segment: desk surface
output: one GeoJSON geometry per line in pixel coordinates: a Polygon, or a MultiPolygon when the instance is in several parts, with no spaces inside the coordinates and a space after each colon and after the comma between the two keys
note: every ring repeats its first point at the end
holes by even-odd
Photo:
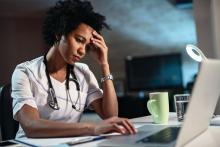
{"type": "MultiPolygon", "coordinates": [[[[132,119],[129,120],[135,124],[142,123],[146,124],[147,122],[147,124],[156,125],[165,125],[163,124],[155,124],[153,121],[152,117],[150,116],[143,116],[145,117],[141,117],[132,119]]],[[[170,112],[169,115],[169,120],[167,125],[182,125],[180,124],[182,123],[177,121],[177,117],[175,112],[170,112]]]]}
{"type": "MultiPolygon", "coordinates": [[[[41,139],[20,139],[20,141],[24,142],[37,146],[57,146],[55,147],[62,146],[67,146],[62,143],[68,142],[72,140],[82,138],[86,138],[84,137],[70,137],[68,138],[59,138],[41,139]]],[[[130,119],[130,121],[134,123],[135,127],[137,128],[139,127],[147,124],[152,125],[161,125],[159,124],[155,124],[152,119],[151,116],[144,116],[146,117],[141,117],[133,119],[130,119]]],[[[182,125],[180,124],[182,123],[177,121],[176,113],[170,113],[169,120],[169,121],[167,125],[182,125]]],[[[105,139],[101,140],[85,143],[77,145],[74,146],[79,147],[88,147],[86,146],[93,147],[97,147],[97,144],[104,140],[105,139]]],[[[217,120],[217,118],[215,118],[215,121],[218,120],[220,121],[220,116],[217,120]]],[[[116,135],[114,134],[107,134],[110,135],[116,135]]]]}

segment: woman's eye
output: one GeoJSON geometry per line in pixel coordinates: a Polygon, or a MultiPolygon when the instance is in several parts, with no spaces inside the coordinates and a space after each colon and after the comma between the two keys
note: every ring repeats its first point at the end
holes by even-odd
{"type": "Polygon", "coordinates": [[[79,38],[76,38],[77,43],[78,42],[83,43],[83,39],[79,38]]]}
{"type": "Polygon", "coordinates": [[[82,42],[81,41],[79,38],[76,38],[77,43],[78,42],[82,42]]]}

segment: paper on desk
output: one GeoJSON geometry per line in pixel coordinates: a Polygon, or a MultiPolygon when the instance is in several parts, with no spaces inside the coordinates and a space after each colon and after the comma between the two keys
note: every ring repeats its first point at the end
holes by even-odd
{"type": "Polygon", "coordinates": [[[108,137],[109,136],[114,136],[123,135],[120,133],[115,132],[115,133],[102,134],[98,136],[108,137]]]}
{"type": "Polygon", "coordinates": [[[22,143],[27,144],[34,146],[56,146],[60,144],[64,144],[71,141],[77,141],[81,139],[89,138],[92,136],[86,136],[84,137],[75,137],[59,138],[27,138],[15,139],[18,141],[22,143]]]}
{"type": "MultiPolygon", "coordinates": [[[[98,137],[96,136],[85,136],[81,137],[74,137],[58,138],[23,138],[17,139],[15,140],[21,143],[28,144],[32,146],[56,146],[60,144],[64,144],[70,142],[75,142],[81,140],[82,140],[93,137],[98,137]]],[[[106,137],[111,136],[122,135],[119,133],[111,133],[107,134],[102,134],[98,136],[101,136],[106,137]]]]}
{"type": "MultiPolygon", "coordinates": [[[[82,140],[93,137],[99,137],[97,136],[85,136],[81,137],[73,137],[57,138],[24,138],[16,139],[17,141],[27,144],[34,146],[56,146],[62,144],[64,144],[70,142],[76,142],[80,140],[82,140]]],[[[98,135],[104,137],[117,136],[122,135],[122,134],[115,132],[113,133],[104,134],[98,135]]],[[[142,126],[144,124],[134,124],[135,128],[138,128],[142,126]]]]}

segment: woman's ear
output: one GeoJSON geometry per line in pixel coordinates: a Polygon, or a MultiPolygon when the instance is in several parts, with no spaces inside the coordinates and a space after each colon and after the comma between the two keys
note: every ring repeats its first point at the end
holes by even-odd
{"type": "Polygon", "coordinates": [[[57,42],[59,42],[61,38],[60,35],[55,35],[56,41],[57,42]]]}
{"type": "Polygon", "coordinates": [[[55,44],[55,46],[59,44],[61,37],[59,35],[55,35],[54,46],[55,44]]]}

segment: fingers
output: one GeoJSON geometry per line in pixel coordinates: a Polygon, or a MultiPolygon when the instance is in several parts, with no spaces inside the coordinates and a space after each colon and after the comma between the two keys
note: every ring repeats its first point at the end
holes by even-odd
{"type": "Polygon", "coordinates": [[[129,120],[125,118],[111,117],[113,118],[110,118],[106,120],[105,121],[105,122],[113,124],[114,127],[116,127],[116,130],[123,134],[133,134],[137,133],[137,130],[129,120]]]}
{"type": "Polygon", "coordinates": [[[128,134],[135,134],[137,131],[133,125],[134,124],[132,124],[126,119],[125,119],[121,122],[122,128],[123,126],[128,134]]]}
{"type": "Polygon", "coordinates": [[[119,133],[123,134],[127,134],[127,132],[124,127],[121,126],[115,123],[114,125],[113,123],[114,130],[119,133]]]}
{"type": "Polygon", "coordinates": [[[93,44],[96,46],[94,47],[97,47],[101,49],[106,48],[108,48],[104,45],[106,44],[103,44],[103,42],[99,40],[95,39],[91,39],[93,44]]]}
{"type": "Polygon", "coordinates": [[[102,134],[109,133],[117,132],[123,134],[127,134],[127,133],[124,127],[121,126],[115,123],[113,124],[100,123],[102,124],[98,124],[95,128],[94,131],[94,135],[98,135],[102,134]]]}
{"type": "Polygon", "coordinates": [[[93,31],[92,34],[92,36],[90,40],[91,44],[93,47],[91,48],[93,53],[95,54],[97,60],[100,65],[108,64],[108,47],[107,47],[103,37],[95,31],[93,31]]]}
{"type": "Polygon", "coordinates": [[[92,33],[94,37],[92,37],[103,41],[104,43],[104,38],[99,34],[95,31],[92,32],[92,33]]]}
{"type": "Polygon", "coordinates": [[[126,134],[133,134],[137,133],[137,131],[133,125],[133,124],[128,121],[128,119],[126,119],[115,117],[111,117],[113,118],[110,118],[97,125],[96,126],[94,130],[94,134],[97,135],[108,133],[119,132],[117,133],[126,134]]]}
{"type": "Polygon", "coordinates": [[[93,38],[91,38],[91,42],[97,47],[101,49],[107,49],[107,47],[105,43],[106,42],[104,42],[101,40],[93,38]]]}
{"type": "Polygon", "coordinates": [[[91,39],[92,43],[96,45],[97,47],[102,48],[107,48],[106,44],[103,37],[95,31],[93,31],[93,37],[91,39]]]}
{"type": "Polygon", "coordinates": [[[126,119],[123,121],[122,122],[123,125],[129,133],[130,134],[135,134],[137,131],[133,125],[134,124],[132,124],[126,119]]]}

